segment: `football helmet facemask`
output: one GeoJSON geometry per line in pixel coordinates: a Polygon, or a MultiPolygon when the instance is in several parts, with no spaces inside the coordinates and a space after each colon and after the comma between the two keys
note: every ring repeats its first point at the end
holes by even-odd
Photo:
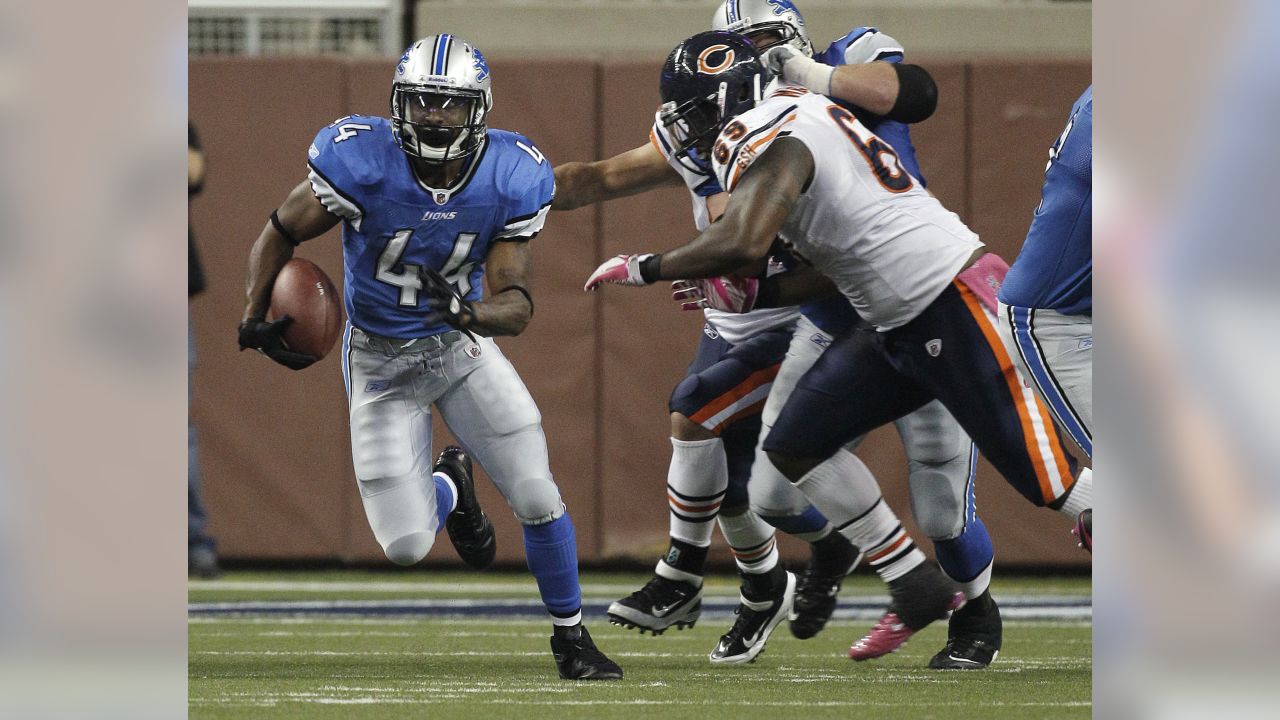
{"type": "Polygon", "coordinates": [[[438,163],[464,158],[473,153],[483,144],[487,133],[486,117],[493,104],[489,69],[481,52],[467,42],[447,34],[423,37],[407,49],[396,67],[391,98],[391,122],[396,142],[407,155],[429,162],[438,163]]]}
{"type": "Polygon", "coordinates": [[[723,127],[730,119],[754,107],[761,98],[763,89],[770,77],[753,44],[744,36],[724,31],[711,31],[697,34],[678,45],[664,63],[660,81],[661,105],[660,119],[676,143],[675,152],[690,154],[697,160],[706,160],[708,150],[723,127]]]}
{"type": "Polygon", "coordinates": [[[712,29],[736,32],[747,36],[761,53],[770,48],[782,44],[789,44],[809,56],[813,56],[813,46],[808,36],[803,17],[799,10],[791,0],[726,0],[715,12],[712,19],[712,29]]]}

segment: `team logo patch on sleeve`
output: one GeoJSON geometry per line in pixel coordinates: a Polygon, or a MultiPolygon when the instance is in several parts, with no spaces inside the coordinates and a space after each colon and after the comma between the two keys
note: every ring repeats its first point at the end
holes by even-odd
{"type": "Polygon", "coordinates": [[[925,348],[928,354],[932,357],[937,357],[940,355],[942,348],[942,340],[935,338],[925,343],[925,348]]]}

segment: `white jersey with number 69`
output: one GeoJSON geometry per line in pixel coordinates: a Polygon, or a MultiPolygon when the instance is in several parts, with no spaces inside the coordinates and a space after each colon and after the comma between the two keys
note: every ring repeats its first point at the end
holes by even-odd
{"type": "Polygon", "coordinates": [[[754,160],[779,138],[792,137],[804,143],[814,159],[814,174],[779,233],[799,256],[831,278],[862,317],[883,332],[911,321],[936,298],[983,243],[955,214],[947,210],[902,167],[892,147],[861,124],[852,114],[829,99],[798,86],[775,83],[767,89],[763,102],[726,125],[712,150],[713,169],[722,187],[731,194],[754,160]]]}

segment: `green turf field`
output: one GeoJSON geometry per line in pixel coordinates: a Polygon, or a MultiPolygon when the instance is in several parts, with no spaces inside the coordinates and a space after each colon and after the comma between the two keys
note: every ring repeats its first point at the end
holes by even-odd
{"type": "MultiPolygon", "coordinates": [[[[192,615],[189,627],[190,717],[195,718],[542,718],[793,718],[1072,718],[1091,716],[1091,629],[1088,621],[1006,621],[1004,649],[996,664],[982,672],[936,672],[923,667],[945,640],[945,627],[935,625],[916,637],[898,655],[858,665],[843,657],[848,645],[870,627],[871,621],[836,620],[818,637],[801,643],[781,626],[755,664],[714,668],[705,657],[731,620],[706,617],[695,628],[654,637],[623,631],[597,619],[588,623],[599,646],[625,668],[626,680],[608,683],[569,683],[557,679],[548,646],[549,623],[528,618],[474,617],[192,615]]],[[[224,580],[191,583],[190,600],[194,604],[250,600],[326,601],[537,597],[527,576],[494,574],[328,572],[324,573],[231,573],[224,580]]],[[[1088,579],[999,579],[992,589],[997,596],[1088,596],[1088,579]]],[[[585,596],[610,599],[643,584],[643,575],[585,575],[585,596]]],[[[841,598],[882,594],[882,586],[872,578],[853,578],[841,598]]],[[[708,583],[708,594],[729,597],[735,581],[727,576],[708,583]]]]}

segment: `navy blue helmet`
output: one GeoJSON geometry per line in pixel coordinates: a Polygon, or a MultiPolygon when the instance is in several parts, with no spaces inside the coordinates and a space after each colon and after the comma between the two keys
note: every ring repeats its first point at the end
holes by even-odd
{"type": "Polygon", "coordinates": [[[725,31],[709,31],[697,34],[680,43],[670,54],[663,66],[660,83],[662,106],[659,118],[677,144],[676,153],[695,151],[703,158],[707,158],[707,151],[725,124],[734,117],[753,108],[759,100],[770,76],[752,42],[742,35],[725,31]]]}

